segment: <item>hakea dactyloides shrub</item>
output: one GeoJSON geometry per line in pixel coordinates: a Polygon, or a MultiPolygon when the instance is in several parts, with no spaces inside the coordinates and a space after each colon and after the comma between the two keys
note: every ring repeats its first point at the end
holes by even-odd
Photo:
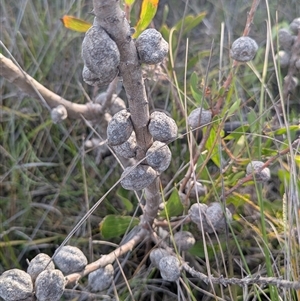
{"type": "MultiPolygon", "coordinates": [[[[106,129],[107,145],[120,157],[134,163],[124,169],[120,182],[123,188],[136,191],[145,190],[145,204],[139,227],[152,235],[157,230],[153,227],[154,221],[158,217],[161,195],[157,179],[170,165],[172,156],[169,144],[178,137],[178,130],[175,120],[162,112],[155,111],[150,114],[146,95],[141,64],[159,64],[165,59],[168,52],[168,44],[156,29],[145,30],[135,41],[131,36],[133,32],[117,4],[109,1],[95,1],[93,11],[96,17],[92,26],[85,35],[82,45],[82,56],[84,64],[82,73],[84,82],[97,87],[107,85],[116,80],[122,79],[128,100],[128,108],[124,108],[124,102],[113,94],[118,101],[117,109],[113,110],[113,103],[110,109],[111,114],[107,119],[108,124],[106,129]],[[105,18],[113,14],[115,18],[105,18]]],[[[88,269],[89,264],[87,258],[77,247],[64,246],[55,253],[53,260],[46,254],[40,254],[30,261],[27,272],[16,269],[9,270],[0,276],[0,295],[5,301],[28,300],[50,301],[60,300],[72,274],[79,278],[88,274],[87,287],[91,292],[100,292],[110,287],[114,280],[115,269],[111,262],[88,269]]],[[[232,215],[228,208],[218,201],[207,205],[198,201],[207,194],[207,188],[199,181],[190,177],[180,196],[183,202],[189,199],[185,221],[195,224],[202,234],[213,234],[223,232],[232,219],[232,215]]],[[[190,231],[175,230],[175,233],[168,233],[171,242],[163,248],[154,248],[149,255],[152,265],[160,271],[163,280],[172,282],[178,281],[185,264],[181,256],[182,252],[186,252],[194,246],[196,239],[190,231]]],[[[232,44],[231,56],[235,61],[244,63],[253,59],[258,48],[254,40],[248,37],[241,37],[232,44]]],[[[213,109],[197,107],[189,115],[187,121],[192,130],[207,126],[213,122],[213,109]]],[[[270,174],[269,169],[263,168],[264,162],[252,161],[247,167],[246,173],[258,181],[268,181],[270,174]]],[[[63,108],[57,108],[51,112],[53,120],[58,123],[68,116],[63,108]]],[[[104,105],[107,95],[102,94],[95,102],[104,105]]]]}

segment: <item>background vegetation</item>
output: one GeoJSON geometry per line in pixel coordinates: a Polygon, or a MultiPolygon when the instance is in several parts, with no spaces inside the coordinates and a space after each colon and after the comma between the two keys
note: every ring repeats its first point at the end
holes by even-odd
{"type": "MultiPolygon", "coordinates": [[[[273,57],[269,42],[273,42],[275,53],[278,49],[277,30],[288,25],[293,19],[300,16],[300,7],[296,0],[284,1],[262,1],[256,13],[250,34],[259,44],[258,54],[249,65],[241,66],[235,75],[222,111],[214,120],[211,137],[197,163],[197,175],[208,188],[208,194],[201,200],[207,204],[220,199],[222,193],[235,185],[245,174],[245,167],[250,160],[267,160],[286,148],[290,148],[288,154],[275,160],[270,167],[272,179],[266,184],[247,183],[228,196],[226,201],[233,213],[233,222],[229,233],[204,238],[193,226],[186,226],[197,237],[197,244],[186,256],[191,265],[203,273],[241,278],[247,275],[265,275],[298,281],[300,273],[299,254],[299,153],[290,146],[299,133],[299,88],[285,101],[285,109],[281,117],[274,108],[280,101],[286,69],[276,74],[273,57]],[[227,130],[238,123],[244,125],[228,135],[227,130]],[[213,144],[214,139],[219,139],[217,145],[213,144]],[[217,138],[220,131],[223,138],[217,138]]],[[[61,124],[53,124],[48,110],[35,100],[28,97],[0,77],[1,100],[0,153],[0,272],[16,267],[26,269],[26,259],[32,259],[39,251],[52,255],[57,247],[90,207],[118,180],[122,170],[112,155],[97,158],[97,151],[86,150],[84,142],[93,134],[83,121],[68,120],[61,124]]],[[[167,110],[176,121],[181,133],[186,133],[186,120],[180,109],[182,103],[189,113],[204,100],[203,107],[210,108],[221,94],[220,87],[230,71],[232,62],[229,57],[230,43],[242,34],[251,3],[242,0],[190,1],[161,1],[153,24],[170,42],[170,58],[164,67],[144,70],[151,109],[167,110]],[[182,19],[192,15],[182,24],[182,19]]],[[[12,55],[24,70],[45,86],[65,98],[83,104],[93,98],[101,91],[83,83],[81,75],[83,64],[81,57],[81,45],[84,34],[69,31],[62,26],[60,19],[66,13],[92,22],[92,2],[87,0],[59,1],[5,1],[0,1],[1,21],[1,40],[7,49],[1,48],[1,53],[8,57],[12,55]]],[[[78,246],[91,261],[115,248],[104,242],[99,230],[99,223],[107,214],[134,215],[137,204],[135,196],[117,186],[73,237],[69,243],[78,246]]],[[[186,296],[186,292],[179,292],[175,286],[161,283],[159,273],[150,269],[146,255],[152,246],[143,246],[133,251],[126,263],[126,275],[136,300],[175,300],[175,295],[186,296]]],[[[211,286],[194,279],[184,279],[190,300],[300,300],[299,292],[254,285],[248,288],[211,286]]],[[[189,141],[185,135],[171,144],[173,159],[170,167],[161,177],[166,199],[182,179],[190,162],[189,141]]],[[[129,293],[123,277],[117,281],[117,296],[124,301],[129,293]]],[[[137,18],[139,5],[138,1],[131,13],[133,25],[137,18]]],[[[121,238],[115,237],[108,240],[119,244],[121,238]]],[[[82,290],[85,284],[84,280],[77,289],[82,290]]],[[[120,88],[120,96],[125,97],[124,93],[120,88]]]]}

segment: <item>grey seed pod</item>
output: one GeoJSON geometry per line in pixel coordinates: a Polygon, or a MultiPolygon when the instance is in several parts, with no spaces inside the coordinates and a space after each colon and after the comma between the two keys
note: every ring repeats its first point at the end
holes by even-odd
{"type": "Polygon", "coordinates": [[[189,197],[188,199],[187,194],[179,191],[179,197],[182,204],[185,208],[189,208],[190,206],[190,202],[191,204],[189,197]]]}
{"type": "Polygon", "coordinates": [[[289,27],[291,31],[294,35],[298,35],[298,31],[300,30],[300,18],[298,18],[294,19],[290,24],[289,27]]]}
{"type": "Polygon", "coordinates": [[[63,294],[65,286],[65,280],[64,276],[60,270],[55,269],[53,270],[45,270],[39,274],[36,280],[35,285],[35,294],[38,300],[39,301],[56,301],[60,300],[60,299],[63,294]]]}
{"type": "Polygon", "coordinates": [[[84,269],[88,262],[86,257],[80,249],[76,247],[67,245],[69,246],[63,246],[59,252],[55,255],[54,260],[55,265],[66,275],[72,273],[81,271],[84,269]]]}
{"type": "Polygon", "coordinates": [[[298,78],[293,76],[288,76],[288,75],[284,77],[284,84],[287,85],[288,85],[288,91],[291,93],[293,93],[297,87],[299,83],[299,82],[298,78]]]}
{"type": "Polygon", "coordinates": [[[107,136],[108,144],[112,146],[120,145],[121,144],[127,141],[131,135],[133,130],[133,126],[131,120],[130,114],[126,109],[120,111],[116,114],[113,117],[109,123],[107,129],[107,136]]]}
{"type": "Polygon", "coordinates": [[[59,123],[66,119],[68,115],[65,106],[61,105],[58,105],[58,106],[52,109],[51,112],[51,118],[54,124],[59,123]]]}
{"type": "Polygon", "coordinates": [[[102,291],[108,288],[112,283],[114,275],[114,270],[113,265],[109,264],[105,266],[105,267],[97,269],[96,271],[92,272],[88,275],[88,282],[92,292],[97,292],[102,291]]]}
{"type": "Polygon", "coordinates": [[[248,175],[252,175],[254,172],[255,179],[260,182],[264,182],[270,180],[271,176],[270,177],[270,172],[269,168],[265,168],[261,171],[257,173],[257,172],[264,164],[264,162],[258,161],[252,161],[247,165],[246,170],[246,174],[248,175]]]}
{"type": "Polygon", "coordinates": [[[94,74],[99,78],[97,85],[104,85],[108,84],[117,76],[118,72],[118,67],[120,63],[120,54],[118,48],[116,44],[109,36],[104,29],[97,25],[93,25],[86,33],[84,39],[82,43],[82,56],[85,66],[94,74]]]}
{"type": "Polygon", "coordinates": [[[141,190],[145,188],[151,184],[155,179],[157,176],[157,172],[151,167],[147,165],[138,165],[138,166],[134,168],[131,172],[128,173],[129,169],[132,169],[132,167],[128,167],[123,171],[122,178],[125,173],[126,175],[121,181],[121,185],[124,189],[131,190],[141,190]]]}
{"type": "Polygon", "coordinates": [[[54,263],[51,260],[50,256],[44,253],[39,253],[41,254],[36,255],[30,262],[27,269],[27,273],[31,276],[33,282],[35,282],[36,279],[39,274],[46,269],[52,270],[55,269],[54,263]]]}
{"type": "Polygon", "coordinates": [[[151,64],[157,64],[163,61],[168,52],[168,44],[163,38],[160,32],[152,28],[151,29],[147,29],[140,34],[136,41],[136,46],[140,59],[142,63],[151,64]]]}
{"type": "Polygon", "coordinates": [[[210,110],[202,109],[204,108],[200,107],[195,109],[189,114],[188,118],[188,122],[189,126],[193,128],[197,128],[201,126],[205,125],[211,122],[212,118],[212,111],[210,110]]]}
{"type": "Polygon", "coordinates": [[[280,67],[283,68],[287,68],[289,65],[291,55],[289,55],[291,54],[287,51],[282,50],[278,52],[275,57],[277,61],[278,59],[279,61],[280,67]]]}
{"type": "Polygon", "coordinates": [[[152,263],[154,267],[159,268],[159,264],[160,260],[164,257],[169,256],[169,254],[165,249],[161,248],[155,248],[157,249],[153,249],[150,253],[150,257],[151,263],[152,263]]]}
{"type": "Polygon", "coordinates": [[[287,51],[290,51],[292,46],[294,42],[294,38],[287,29],[283,28],[278,31],[278,38],[279,44],[281,48],[287,51]]]}
{"type": "Polygon", "coordinates": [[[174,241],[178,249],[182,251],[186,251],[193,247],[193,246],[195,243],[195,239],[192,233],[188,231],[181,231],[174,234],[174,241]]]}
{"type": "Polygon", "coordinates": [[[89,85],[94,86],[102,86],[102,83],[98,76],[85,66],[83,68],[82,75],[84,82],[85,82],[89,85]]]}
{"type": "Polygon", "coordinates": [[[180,275],[180,264],[179,260],[176,257],[170,255],[163,257],[159,262],[159,268],[161,275],[164,280],[171,281],[176,281],[179,279],[180,275]]]}
{"type": "Polygon", "coordinates": [[[169,148],[165,143],[158,141],[154,141],[150,148],[147,150],[146,155],[146,160],[149,166],[150,166],[154,169],[160,173],[164,171],[169,167],[171,160],[172,156],[171,152],[169,148]]]}
{"type": "Polygon", "coordinates": [[[226,226],[227,223],[231,223],[232,219],[232,214],[228,208],[226,208],[226,216],[225,218],[224,213],[221,219],[219,221],[216,226],[216,230],[218,230],[218,232],[223,232],[225,230],[226,226]]]}
{"type": "Polygon", "coordinates": [[[258,47],[257,43],[252,39],[249,37],[241,37],[236,40],[233,43],[231,48],[230,55],[234,60],[241,62],[247,62],[252,60],[256,54],[258,47]]]}
{"type": "Polygon", "coordinates": [[[151,114],[148,129],[154,140],[160,141],[163,142],[170,142],[174,140],[177,136],[177,133],[178,129],[176,124],[174,120],[166,115],[165,113],[157,111],[156,111],[151,114]]]}
{"type": "Polygon", "coordinates": [[[192,180],[190,180],[187,184],[185,188],[185,193],[188,194],[189,192],[189,197],[192,199],[197,199],[197,194],[199,199],[200,196],[205,196],[207,193],[207,187],[198,181],[196,181],[196,183],[192,180]]]}
{"type": "Polygon", "coordinates": [[[23,271],[18,269],[11,269],[4,272],[0,277],[0,297],[6,301],[16,301],[25,300],[31,297],[33,293],[33,284],[30,275],[23,271]]]}
{"type": "Polygon", "coordinates": [[[228,208],[226,208],[226,216],[224,214],[223,209],[220,203],[216,202],[212,202],[208,207],[206,211],[206,219],[209,226],[209,228],[205,230],[207,231],[205,232],[212,233],[215,231],[219,231],[218,232],[225,230],[226,222],[226,217],[228,221],[232,221],[232,215],[228,208]]]}
{"type": "MultiPolygon", "coordinates": [[[[112,116],[124,109],[126,109],[126,106],[124,100],[119,97],[118,96],[117,94],[113,94],[110,102],[111,104],[109,108],[108,109],[110,113],[112,116]]],[[[107,92],[102,92],[96,97],[95,102],[96,103],[103,105],[106,102],[107,92]]]]}
{"type": "Polygon", "coordinates": [[[129,158],[133,158],[136,156],[136,152],[137,146],[135,133],[133,130],[132,133],[128,140],[121,144],[116,146],[113,146],[113,148],[117,155],[129,159],[129,158]]]}
{"type": "Polygon", "coordinates": [[[208,208],[206,204],[196,203],[192,205],[189,210],[188,213],[192,221],[198,225],[202,223],[203,227],[206,229],[208,225],[207,226],[207,222],[205,216],[207,209],[208,208]]]}

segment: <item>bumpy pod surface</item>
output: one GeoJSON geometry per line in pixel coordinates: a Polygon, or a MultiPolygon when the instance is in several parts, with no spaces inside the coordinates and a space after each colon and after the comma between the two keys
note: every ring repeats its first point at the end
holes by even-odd
{"type": "Polygon", "coordinates": [[[287,29],[283,28],[278,31],[278,36],[279,44],[281,48],[287,51],[291,50],[291,48],[294,42],[294,38],[287,29]]]}
{"type": "Polygon", "coordinates": [[[61,249],[56,255],[54,258],[54,261],[57,267],[66,275],[71,273],[78,272],[84,269],[88,262],[86,257],[80,249],[76,247],[72,246],[65,246],[61,248],[61,249]]]}
{"type": "Polygon", "coordinates": [[[113,147],[114,150],[118,155],[128,159],[130,158],[134,158],[136,154],[137,145],[136,140],[135,132],[133,131],[131,135],[128,139],[128,140],[121,144],[113,147]]]}
{"type": "Polygon", "coordinates": [[[165,249],[161,248],[155,248],[157,249],[153,249],[150,253],[150,257],[151,263],[152,263],[154,267],[159,268],[159,264],[160,260],[164,257],[169,256],[169,254],[165,249]]]}
{"type": "Polygon", "coordinates": [[[151,167],[147,165],[139,165],[136,167],[131,171],[127,174],[127,172],[133,167],[127,167],[123,172],[122,177],[125,173],[126,175],[121,181],[121,185],[124,189],[131,190],[141,190],[145,188],[151,184],[155,179],[157,176],[157,172],[151,167]]]}
{"type": "Polygon", "coordinates": [[[150,148],[147,150],[146,155],[146,160],[149,166],[150,166],[154,169],[160,173],[164,171],[169,167],[171,160],[172,155],[170,150],[168,146],[164,143],[159,141],[154,141],[150,148]]]}
{"type": "Polygon", "coordinates": [[[111,284],[113,280],[114,273],[114,269],[112,265],[108,263],[104,268],[100,268],[95,271],[90,273],[88,277],[88,282],[92,292],[95,292],[102,291],[108,288],[111,284]]]}
{"type": "Polygon", "coordinates": [[[152,28],[151,29],[147,29],[140,34],[136,41],[136,46],[140,59],[142,63],[151,64],[157,64],[163,61],[168,52],[168,44],[163,38],[160,32],[152,28]]]}
{"type": "Polygon", "coordinates": [[[295,19],[291,22],[289,27],[290,27],[291,32],[296,35],[298,35],[298,31],[300,30],[300,18],[297,18],[295,19]]]}
{"type": "Polygon", "coordinates": [[[65,286],[65,279],[61,271],[56,269],[54,270],[45,270],[39,274],[36,280],[35,285],[35,293],[38,300],[39,301],[56,301],[60,300],[60,299],[63,294],[65,286]]]}
{"type": "Polygon", "coordinates": [[[181,231],[174,234],[174,241],[178,249],[182,251],[186,251],[193,247],[193,246],[195,243],[195,239],[192,233],[188,231],[181,231]]]}
{"type": "Polygon", "coordinates": [[[27,269],[27,273],[31,276],[33,282],[35,281],[37,277],[45,268],[51,270],[55,269],[54,263],[52,262],[50,256],[44,253],[40,253],[31,260],[29,264],[27,269]]]}
{"type": "Polygon", "coordinates": [[[204,108],[200,107],[193,110],[188,117],[188,123],[190,127],[195,128],[208,124],[212,119],[212,111],[210,110],[202,109],[204,108]]]}
{"type": "Polygon", "coordinates": [[[206,204],[196,203],[192,205],[189,210],[188,213],[192,221],[197,224],[202,224],[200,223],[206,224],[206,220],[205,216],[207,208],[208,208],[206,204]]]}
{"type": "MultiPolygon", "coordinates": [[[[118,48],[116,44],[109,36],[104,29],[99,26],[94,24],[86,33],[82,45],[82,57],[85,65],[90,72],[95,75],[94,79],[98,77],[97,85],[104,85],[108,84],[117,76],[118,72],[118,67],[120,63],[120,54],[118,48]]],[[[86,83],[90,84],[91,80],[86,83]]]]}
{"type": "Polygon", "coordinates": [[[206,211],[206,217],[209,227],[207,230],[208,233],[213,233],[215,229],[215,231],[221,231],[225,229],[226,223],[226,217],[228,221],[232,221],[232,215],[228,208],[226,208],[226,216],[224,216],[223,209],[220,203],[216,202],[212,202],[208,207],[206,211]]]}
{"type": "Polygon", "coordinates": [[[150,120],[148,128],[151,135],[152,135],[153,139],[158,141],[165,142],[169,142],[174,140],[177,136],[178,129],[176,124],[174,120],[166,115],[166,114],[161,112],[155,111],[150,116],[150,120]]]}
{"type": "Polygon", "coordinates": [[[171,282],[178,280],[180,276],[180,264],[179,260],[176,257],[169,255],[164,257],[159,261],[159,268],[161,275],[163,279],[169,281],[173,281],[171,282]]]}
{"type": "Polygon", "coordinates": [[[6,301],[17,301],[24,300],[31,297],[33,292],[33,284],[30,275],[23,271],[18,269],[12,269],[4,272],[0,277],[0,297],[6,301]]]}
{"type": "Polygon", "coordinates": [[[126,110],[122,110],[115,114],[109,123],[107,129],[107,135],[108,143],[112,146],[114,146],[122,144],[128,140],[132,133],[133,129],[132,121],[131,120],[130,113],[125,109],[126,110]]]}
{"type": "Polygon", "coordinates": [[[102,85],[101,81],[97,75],[90,70],[84,65],[82,73],[83,80],[89,85],[94,86],[100,86],[102,85]]]}
{"type": "Polygon", "coordinates": [[[246,170],[247,175],[252,175],[254,172],[255,179],[260,182],[265,182],[269,180],[270,180],[271,176],[270,177],[270,172],[269,168],[265,168],[259,172],[257,172],[264,164],[264,162],[258,161],[252,161],[247,165],[246,170]]]}
{"type": "Polygon", "coordinates": [[[239,38],[233,42],[230,54],[233,59],[240,62],[247,62],[252,60],[256,54],[258,47],[257,43],[252,39],[249,37],[241,37],[239,38]]]}

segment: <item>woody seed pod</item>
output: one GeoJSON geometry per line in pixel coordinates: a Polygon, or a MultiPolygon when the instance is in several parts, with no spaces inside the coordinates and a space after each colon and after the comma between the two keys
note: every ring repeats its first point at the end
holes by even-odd
{"type": "MultiPolygon", "coordinates": [[[[209,226],[209,228],[205,232],[212,233],[215,231],[219,231],[225,229],[226,224],[226,220],[221,204],[217,202],[212,202],[208,207],[206,211],[206,219],[209,226]]],[[[226,214],[227,220],[231,221],[232,219],[232,215],[228,208],[226,208],[226,214]]]]}
{"type": "Polygon", "coordinates": [[[89,85],[94,86],[100,86],[102,85],[101,81],[98,76],[89,69],[84,65],[82,73],[83,80],[89,85]]]}
{"type": "Polygon", "coordinates": [[[76,272],[78,272],[84,269],[88,262],[86,257],[80,249],[76,247],[72,246],[63,246],[59,252],[55,255],[54,260],[54,261],[56,265],[64,274],[68,274],[76,272]]]}
{"type": "Polygon", "coordinates": [[[51,118],[54,124],[55,123],[59,123],[66,119],[68,115],[67,112],[66,108],[62,105],[58,105],[58,106],[52,109],[51,112],[51,118]]]}
{"type": "Polygon", "coordinates": [[[203,196],[205,196],[207,193],[207,187],[203,185],[198,181],[196,181],[196,183],[192,180],[190,180],[186,186],[185,189],[185,193],[188,194],[191,199],[197,199],[197,194],[198,196],[198,197],[203,196]]]}
{"type": "Polygon", "coordinates": [[[235,60],[241,62],[246,62],[251,61],[254,57],[258,49],[258,45],[257,44],[254,40],[249,37],[241,37],[239,38],[233,42],[232,47],[230,52],[230,56],[235,60]]]}
{"type": "Polygon", "coordinates": [[[153,249],[150,253],[150,257],[151,263],[152,263],[154,267],[159,268],[159,263],[162,258],[168,256],[169,254],[165,249],[161,248],[156,248],[158,249],[153,249]]]}
{"type": "Polygon", "coordinates": [[[29,299],[32,295],[33,290],[33,286],[32,281],[30,275],[23,271],[18,269],[11,269],[4,272],[0,277],[0,297],[6,301],[17,301],[29,299]]]}
{"type": "Polygon", "coordinates": [[[166,170],[169,166],[171,161],[171,156],[172,156],[171,152],[169,148],[165,143],[158,141],[154,141],[151,147],[147,150],[146,155],[146,160],[149,166],[150,166],[157,171],[161,173],[162,172],[166,170]]]}
{"type": "Polygon", "coordinates": [[[98,78],[97,85],[104,85],[108,84],[117,76],[118,72],[118,67],[120,63],[120,54],[118,48],[116,44],[109,36],[105,31],[105,30],[98,25],[94,24],[86,33],[82,45],[82,56],[85,65],[90,71],[93,74],[98,78]]]}
{"type": "Polygon", "coordinates": [[[137,146],[135,133],[134,130],[128,140],[121,144],[116,146],[113,146],[113,148],[117,155],[121,156],[128,159],[131,158],[135,158],[137,146]]]}
{"type": "Polygon", "coordinates": [[[111,284],[113,280],[114,273],[114,269],[112,265],[110,264],[109,264],[104,267],[100,268],[95,271],[90,273],[88,277],[88,282],[92,292],[97,292],[102,291],[108,288],[111,284]]]}
{"type": "Polygon", "coordinates": [[[180,276],[180,264],[179,260],[176,257],[169,255],[164,257],[159,261],[159,268],[161,275],[163,279],[169,281],[173,281],[171,282],[178,280],[180,276]]]}
{"type": "Polygon", "coordinates": [[[182,251],[186,251],[193,247],[193,246],[195,243],[195,239],[193,235],[188,231],[181,231],[174,234],[174,241],[178,249],[182,251]]]}
{"type": "Polygon", "coordinates": [[[281,47],[283,49],[287,51],[291,50],[292,44],[293,46],[294,38],[287,29],[283,28],[278,31],[278,36],[279,44],[281,47]]]}
{"type": "Polygon", "coordinates": [[[167,114],[160,112],[156,111],[151,114],[148,129],[154,140],[157,140],[163,142],[168,142],[172,141],[177,137],[177,133],[178,129],[176,124],[174,120],[166,115],[167,114]]]}
{"type": "Polygon", "coordinates": [[[133,127],[130,116],[130,113],[125,109],[126,110],[122,110],[115,114],[109,123],[107,129],[107,135],[108,143],[112,146],[120,145],[121,144],[127,141],[132,133],[133,129],[133,127]]]}
{"type": "Polygon", "coordinates": [[[212,119],[212,111],[210,110],[206,110],[201,107],[200,107],[193,110],[188,117],[188,123],[190,127],[195,128],[208,124],[212,119]]]}
{"type": "Polygon", "coordinates": [[[191,219],[194,223],[198,224],[202,222],[204,220],[205,222],[205,216],[207,208],[207,206],[206,204],[198,203],[194,203],[190,208],[188,212],[191,219]]]}
{"type": "Polygon", "coordinates": [[[279,60],[280,67],[283,68],[287,68],[289,66],[290,58],[290,53],[287,51],[282,50],[280,51],[276,54],[276,59],[279,60]]]}
{"type": "Polygon", "coordinates": [[[287,84],[288,90],[291,93],[293,93],[298,85],[299,83],[299,81],[297,77],[293,76],[290,76],[288,75],[284,77],[284,83],[287,84]]]}
{"type": "Polygon", "coordinates": [[[43,270],[47,269],[51,270],[55,269],[54,263],[52,262],[50,256],[44,253],[40,253],[31,260],[27,269],[27,272],[31,277],[34,283],[37,277],[43,270]]]}
{"type": "Polygon", "coordinates": [[[142,63],[151,64],[157,64],[163,61],[164,57],[168,54],[168,44],[163,38],[160,32],[152,28],[151,29],[147,29],[140,34],[136,41],[136,46],[140,59],[142,63]]]}
{"type": "Polygon", "coordinates": [[[65,279],[61,271],[56,269],[52,270],[45,270],[39,274],[36,280],[35,285],[35,294],[38,300],[41,301],[56,301],[60,300],[60,299],[63,294],[65,286],[65,279]]]}
{"type": "Polygon", "coordinates": [[[298,31],[300,30],[300,18],[297,18],[293,20],[289,27],[290,27],[291,32],[296,35],[298,35],[298,31]]]}
{"type": "Polygon", "coordinates": [[[264,164],[264,162],[258,161],[252,161],[247,165],[246,170],[246,174],[248,175],[252,175],[254,172],[254,176],[257,181],[261,182],[265,182],[269,180],[270,180],[270,171],[267,167],[263,169],[259,172],[257,172],[264,164]]]}
{"type": "Polygon", "coordinates": [[[155,179],[157,175],[156,171],[151,167],[147,165],[137,165],[133,170],[128,173],[128,171],[133,168],[132,167],[128,167],[123,171],[122,178],[125,173],[126,175],[121,181],[121,185],[124,189],[131,190],[141,190],[145,188],[151,184],[155,179]]]}

